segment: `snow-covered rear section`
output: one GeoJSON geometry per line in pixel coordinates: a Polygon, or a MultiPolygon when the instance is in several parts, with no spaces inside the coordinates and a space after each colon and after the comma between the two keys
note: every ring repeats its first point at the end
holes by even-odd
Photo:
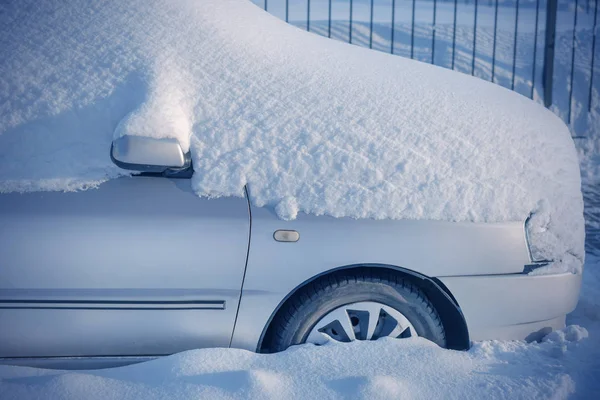
{"type": "Polygon", "coordinates": [[[14,0],[0,6],[0,45],[6,55],[0,59],[0,191],[69,190],[86,187],[125,173],[111,164],[108,152],[113,135],[128,134],[178,138],[185,149],[191,148],[194,166],[193,188],[202,196],[242,195],[247,183],[253,204],[273,207],[282,218],[294,219],[299,212],[361,218],[399,218],[486,222],[523,221],[534,211],[529,230],[535,257],[556,260],[555,270],[579,271],[584,256],[582,203],[577,156],[567,127],[549,111],[522,96],[481,80],[421,63],[321,38],[285,24],[244,0],[114,1],[92,2],[88,0],[54,1],[14,0]]]}

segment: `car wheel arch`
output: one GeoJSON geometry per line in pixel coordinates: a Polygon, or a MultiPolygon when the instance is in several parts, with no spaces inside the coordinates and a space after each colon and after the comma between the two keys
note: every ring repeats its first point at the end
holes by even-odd
{"type": "Polygon", "coordinates": [[[280,302],[272,313],[260,336],[256,350],[260,353],[266,353],[270,351],[263,347],[263,343],[268,343],[273,320],[285,307],[289,300],[295,296],[300,289],[320,279],[326,279],[331,275],[341,273],[354,273],[359,276],[363,271],[376,269],[394,273],[411,282],[424,292],[439,313],[446,333],[447,348],[454,350],[469,350],[470,342],[467,324],[463,314],[456,300],[445,285],[439,280],[402,267],[385,264],[374,264],[368,263],[342,266],[325,271],[310,278],[298,285],[280,302]]]}

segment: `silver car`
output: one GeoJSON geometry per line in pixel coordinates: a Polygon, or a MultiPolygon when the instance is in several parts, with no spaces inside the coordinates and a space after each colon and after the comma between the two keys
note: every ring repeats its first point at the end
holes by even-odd
{"type": "Polygon", "coordinates": [[[468,349],[472,340],[501,339],[537,339],[551,330],[565,326],[565,316],[577,305],[581,274],[529,275],[530,271],[546,264],[532,261],[523,222],[517,223],[460,223],[410,220],[364,220],[303,215],[292,221],[279,220],[272,209],[253,207],[246,198],[201,199],[190,189],[191,161],[176,141],[124,136],[112,143],[111,158],[120,167],[141,171],[140,175],[108,181],[97,189],[69,193],[49,192],[0,194],[0,363],[53,367],[90,368],[120,365],[200,347],[234,347],[260,352],[276,352],[304,342],[371,340],[386,336],[401,338],[421,336],[449,349],[468,349]]]}

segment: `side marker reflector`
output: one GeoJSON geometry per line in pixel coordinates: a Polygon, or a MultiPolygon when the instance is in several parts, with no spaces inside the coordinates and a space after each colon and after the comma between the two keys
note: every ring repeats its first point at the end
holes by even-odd
{"type": "Polygon", "coordinates": [[[298,232],[293,230],[279,230],[275,231],[273,236],[276,241],[281,242],[296,242],[299,240],[300,236],[298,232]]]}

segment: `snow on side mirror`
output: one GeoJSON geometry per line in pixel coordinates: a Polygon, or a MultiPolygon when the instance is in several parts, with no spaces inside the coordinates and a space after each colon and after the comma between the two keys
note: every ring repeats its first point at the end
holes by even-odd
{"type": "Polygon", "coordinates": [[[113,141],[111,148],[111,158],[114,163],[121,168],[131,170],[154,173],[166,173],[164,172],[176,173],[180,171],[190,169],[191,163],[190,155],[184,153],[179,143],[176,139],[168,138],[159,139],[141,136],[125,135],[113,141]]]}

